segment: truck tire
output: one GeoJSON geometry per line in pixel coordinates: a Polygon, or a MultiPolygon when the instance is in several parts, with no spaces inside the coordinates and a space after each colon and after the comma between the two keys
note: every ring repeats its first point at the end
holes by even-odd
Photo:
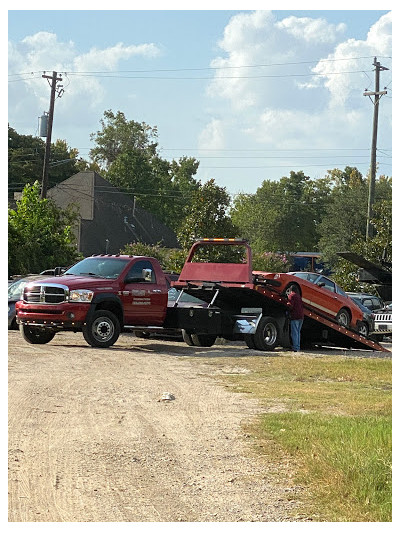
{"type": "Polygon", "coordinates": [[[187,331],[183,329],[182,332],[183,339],[186,344],[190,346],[194,346],[194,343],[191,334],[187,332],[187,331]]]}
{"type": "Polygon", "coordinates": [[[83,335],[87,343],[93,347],[106,348],[112,346],[117,340],[119,336],[121,328],[118,318],[111,312],[106,310],[99,310],[94,312],[87,322],[82,328],[83,335]]]}
{"type": "Polygon", "coordinates": [[[51,330],[40,327],[36,327],[27,325],[20,324],[20,330],[21,334],[25,341],[31,344],[45,344],[51,341],[54,337],[56,332],[51,330]]]}
{"type": "Polygon", "coordinates": [[[267,316],[261,318],[257,327],[256,333],[254,335],[254,342],[256,349],[263,351],[270,351],[274,349],[278,342],[279,338],[279,330],[278,325],[275,319],[267,316]]]}
{"type": "Polygon", "coordinates": [[[203,347],[209,347],[213,346],[215,342],[217,337],[216,335],[208,334],[191,334],[191,336],[194,346],[203,347]]]}
{"type": "Polygon", "coordinates": [[[255,345],[254,336],[254,334],[245,334],[245,340],[246,344],[249,349],[257,349],[255,345]]]}

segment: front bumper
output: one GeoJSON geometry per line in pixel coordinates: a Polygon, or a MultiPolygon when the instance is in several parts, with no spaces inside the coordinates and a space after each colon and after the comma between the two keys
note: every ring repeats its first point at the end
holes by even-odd
{"type": "Polygon", "coordinates": [[[16,305],[16,319],[18,324],[43,326],[51,328],[72,329],[79,329],[85,323],[89,308],[89,304],[64,303],[57,305],[33,304],[26,303],[19,301],[16,305]]]}

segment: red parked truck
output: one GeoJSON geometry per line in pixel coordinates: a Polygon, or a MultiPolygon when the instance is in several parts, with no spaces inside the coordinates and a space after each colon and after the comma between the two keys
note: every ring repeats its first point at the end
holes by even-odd
{"type": "MultiPolygon", "coordinates": [[[[96,347],[109,347],[116,342],[122,330],[181,330],[187,345],[212,346],[218,337],[234,340],[244,340],[250,348],[266,351],[274,349],[276,345],[290,347],[286,289],[277,277],[252,271],[252,255],[250,246],[243,239],[202,239],[193,244],[178,280],[174,281],[163,272],[157,260],[151,257],[119,255],[95,255],[78,262],[55,281],[54,277],[28,284],[24,290],[22,300],[16,304],[18,322],[23,336],[27,342],[41,344],[50,342],[58,330],[81,331],[89,344],[96,347]],[[202,304],[181,304],[184,293],[201,299],[202,304]],[[168,291],[171,284],[179,293],[177,298],[168,305],[168,291]]],[[[306,314],[302,337],[308,343],[332,343],[337,345],[381,349],[380,345],[361,335],[357,320],[362,320],[362,314],[347,326],[305,304],[306,314]]]]}

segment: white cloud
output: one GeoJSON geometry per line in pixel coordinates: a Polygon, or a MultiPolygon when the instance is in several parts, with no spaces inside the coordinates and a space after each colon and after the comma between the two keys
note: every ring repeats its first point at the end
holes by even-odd
{"type": "Polygon", "coordinates": [[[104,49],[94,48],[85,53],[78,52],[73,41],[64,42],[59,41],[56,34],[42,31],[26,37],[18,43],[9,43],[9,72],[12,73],[9,94],[9,122],[20,133],[30,133],[19,127],[22,101],[25,109],[37,109],[38,114],[49,107],[49,88],[41,76],[45,70],[48,76],[54,69],[62,78],[62,84],[68,97],[57,100],[57,119],[62,121],[67,129],[68,125],[79,124],[86,120],[88,124],[93,124],[95,114],[98,121],[98,106],[105,100],[107,91],[101,79],[91,76],[76,76],[73,72],[108,71],[120,69],[120,63],[134,57],[140,57],[151,60],[162,52],[154,43],[146,43],[134,45],[127,45],[119,43],[104,49]],[[23,78],[23,83],[12,83],[13,79],[23,78]],[[21,76],[15,75],[23,72],[21,76]]]}
{"type": "Polygon", "coordinates": [[[277,23],[276,27],[285,31],[300,41],[304,41],[310,43],[333,43],[337,41],[338,35],[344,32],[346,28],[346,25],[342,23],[337,25],[330,24],[325,20],[320,18],[316,19],[305,17],[300,18],[294,16],[290,16],[277,23]]]}
{"type": "Polygon", "coordinates": [[[75,70],[80,71],[98,71],[102,69],[111,70],[117,67],[121,60],[126,60],[134,56],[141,56],[150,58],[158,56],[160,52],[158,48],[153,44],[148,44],[124,46],[123,43],[119,43],[107,49],[100,50],[96,48],[92,48],[89,52],[76,57],[74,61],[75,70]]]}
{"type": "Polygon", "coordinates": [[[373,56],[391,57],[392,49],[392,14],[388,13],[379,19],[371,28],[365,41],[349,39],[339,44],[327,58],[328,61],[321,60],[316,66],[313,71],[321,76],[317,82],[323,83],[330,93],[329,107],[334,108],[348,104],[353,106],[354,102],[351,98],[353,92],[356,87],[360,93],[367,84],[371,85],[373,77],[372,70],[373,56]],[[363,62],[365,69],[360,68],[360,61],[356,57],[367,57],[363,62]],[[349,74],[345,72],[366,70],[357,74],[349,74]]]}
{"type": "MultiPolygon", "coordinates": [[[[262,11],[233,17],[225,29],[223,38],[219,44],[223,54],[212,61],[212,67],[237,67],[217,71],[208,89],[208,95],[216,105],[214,115],[219,117],[219,128],[225,130],[226,149],[235,140],[235,146],[258,148],[304,148],[348,146],[370,146],[372,108],[362,94],[364,89],[374,81],[372,62],[374,56],[391,57],[391,12],[383,16],[371,28],[365,40],[344,39],[345,24],[332,25],[323,19],[302,18],[291,16],[279,21],[270,12],[262,11]],[[243,68],[243,65],[267,65],[271,67],[243,68]],[[223,78],[232,75],[244,78],[229,79],[223,78]],[[319,58],[319,62],[314,67],[311,61],[319,58]]],[[[390,100],[387,104],[387,120],[390,120],[390,100]]]]}
{"type": "Polygon", "coordinates": [[[206,126],[200,134],[199,139],[199,147],[202,149],[222,149],[224,146],[224,125],[222,121],[217,119],[212,119],[206,126]]]}

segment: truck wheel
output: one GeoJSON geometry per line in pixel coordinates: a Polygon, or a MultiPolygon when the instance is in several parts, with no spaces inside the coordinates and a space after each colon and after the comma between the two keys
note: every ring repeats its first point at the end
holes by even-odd
{"type": "Polygon", "coordinates": [[[336,319],[339,324],[340,325],[345,327],[348,328],[350,324],[351,318],[349,312],[344,308],[343,308],[336,314],[336,319]]]}
{"type": "Polygon", "coordinates": [[[271,317],[262,317],[259,322],[256,332],[254,335],[254,341],[256,349],[264,351],[270,351],[274,349],[278,342],[278,333],[279,331],[277,323],[275,319],[271,317]]]}
{"type": "Polygon", "coordinates": [[[114,344],[118,339],[120,332],[120,324],[118,318],[112,313],[106,310],[98,310],[100,311],[95,311],[86,324],[82,328],[83,335],[87,343],[94,347],[106,348],[114,344]]]}
{"type": "Polygon", "coordinates": [[[245,334],[245,341],[248,348],[252,349],[256,349],[254,338],[254,334],[245,334]]]}
{"type": "Polygon", "coordinates": [[[188,345],[191,346],[195,345],[194,344],[191,334],[189,334],[186,330],[182,330],[182,334],[184,342],[188,345]]]}
{"type": "Polygon", "coordinates": [[[216,335],[208,334],[191,334],[191,337],[194,345],[200,347],[212,347],[215,342],[217,337],[216,335]]]}
{"type": "Polygon", "coordinates": [[[56,332],[51,330],[38,327],[31,326],[20,324],[20,330],[21,334],[25,341],[31,344],[45,344],[51,341],[54,337],[56,332]]]}

